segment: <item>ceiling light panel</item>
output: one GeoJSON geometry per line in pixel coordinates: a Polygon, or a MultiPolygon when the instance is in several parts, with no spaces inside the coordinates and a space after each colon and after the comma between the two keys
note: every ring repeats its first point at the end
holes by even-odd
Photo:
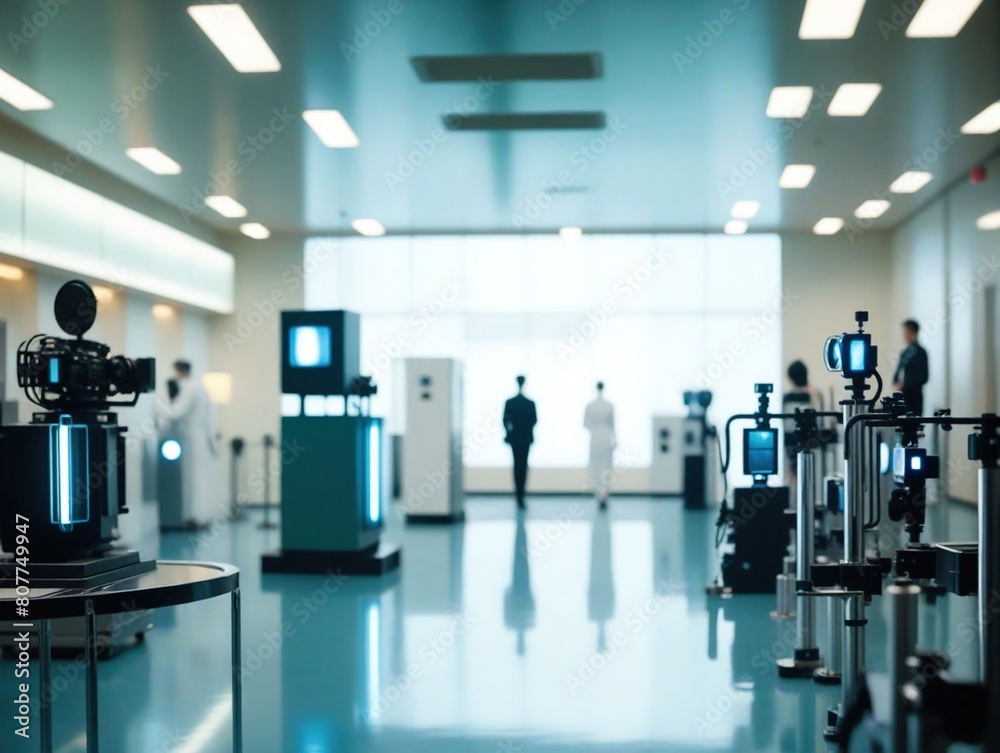
{"type": "Polygon", "coordinates": [[[799,30],[799,38],[808,40],[827,39],[848,39],[854,36],[865,4],[865,0],[807,0],[799,30]]]}
{"type": "Polygon", "coordinates": [[[174,175],[181,173],[181,165],[159,150],[153,147],[126,148],[126,155],[153,173],[160,175],[174,175]]]}
{"type": "Polygon", "coordinates": [[[334,110],[308,110],[303,112],[303,118],[309,126],[320,139],[324,145],[330,148],[355,148],[359,146],[360,141],[340,111],[334,110]]]}
{"type": "Polygon", "coordinates": [[[985,109],[961,127],[960,131],[964,134],[973,134],[986,135],[995,133],[1000,131],[1000,100],[985,109]]]}
{"type": "Polygon", "coordinates": [[[785,87],[775,87],[770,95],[766,111],[767,116],[773,118],[787,118],[791,119],[803,117],[808,112],[813,94],[813,88],[806,86],[787,86],[785,87]]]}
{"type": "Polygon", "coordinates": [[[10,74],[0,69],[0,98],[19,110],[24,111],[31,111],[51,109],[53,105],[52,101],[10,74]]]}
{"type": "Polygon", "coordinates": [[[241,5],[233,3],[229,4],[196,5],[188,7],[188,13],[223,55],[239,73],[277,72],[282,68],[279,61],[241,5]]]}
{"type": "Polygon", "coordinates": [[[815,165],[801,164],[792,164],[785,167],[779,180],[779,187],[789,189],[804,189],[809,185],[815,175],[816,169],[815,165]]]}
{"type": "Polygon", "coordinates": [[[231,218],[239,218],[247,216],[247,209],[241,204],[231,197],[224,195],[207,196],[204,201],[206,205],[224,217],[231,218]]]}
{"type": "Polygon", "coordinates": [[[729,220],[724,227],[724,233],[732,235],[738,235],[745,234],[748,229],[748,223],[743,220],[729,220]]]}
{"type": "Polygon", "coordinates": [[[881,84],[871,83],[849,83],[840,86],[832,99],[828,108],[828,115],[836,117],[860,117],[866,115],[868,111],[882,90],[881,84]]]}
{"type": "Polygon", "coordinates": [[[977,9],[982,4],[982,0],[924,0],[906,29],[906,36],[913,38],[945,38],[957,36],[977,9]]]}
{"type": "Polygon", "coordinates": [[[734,202],[731,213],[733,218],[746,219],[750,219],[756,216],[759,210],[760,205],[759,201],[745,200],[734,202]]]}
{"type": "Polygon", "coordinates": [[[371,237],[382,236],[386,232],[385,228],[381,223],[374,219],[356,219],[351,222],[352,227],[360,234],[371,237]]]}
{"type": "Polygon", "coordinates": [[[818,235],[833,235],[840,231],[844,225],[844,220],[840,218],[828,217],[817,222],[813,229],[814,233],[818,235]]]}
{"type": "Polygon", "coordinates": [[[897,194],[910,194],[915,193],[928,184],[932,179],[932,174],[928,172],[918,171],[908,171],[903,174],[890,185],[890,191],[897,194]]]}
{"type": "Polygon", "coordinates": [[[891,207],[891,203],[887,200],[869,200],[862,203],[855,211],[855,217],[862,219],[876,219],[880,217],[891,207]]]}

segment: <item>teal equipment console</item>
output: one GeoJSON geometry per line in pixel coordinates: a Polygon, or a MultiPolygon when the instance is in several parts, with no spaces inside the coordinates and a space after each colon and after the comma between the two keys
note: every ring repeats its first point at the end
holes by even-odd
{"type": "MultiPolygon", "coordinates": [[[[301,412],[297,415],[284,415],[281,422],[282,446],[285,451],[281,476],[281,551],[262,555],[263,573],[332,573],[379,575],[397,568],[400,560],[400,547],[380,542],[385,506],[385,461],[387,445],[382,419],[368,415],[359,407],[356,414],[310,416],[301,412]]],[[[283,355],[282,393],[299,395],[301,407],[307,395],[345,395],[345,405],[350,406],[352,395],[360,407],[365,401],[356,391],[368,382],[356,379],[359,342],[359,316],[345,311],[320,312],[282,312],[283,355]],[[332,376],[328,381],[323,378],[323,372],[332,376]]]]}

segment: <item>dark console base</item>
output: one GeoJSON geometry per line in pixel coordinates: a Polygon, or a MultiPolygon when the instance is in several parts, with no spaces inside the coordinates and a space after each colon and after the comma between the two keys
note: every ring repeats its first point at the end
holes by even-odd
{"type": "Polygon", "coordinates": [[[398,568],[400,564],[401,548],[397,545],[380,543],[377,548],[360,551],[277,551],[262,555],[262,573],[307,574],[318,574],[337,573],[347,575],[384,575],[398,568]]]}
{"type": "MultiPolygon", "coordinates": [[[[45,563],[32,560],[29,567],[31,588],[91,588],[101,586],[122,579],[136,576],[156,569],[156,561],[141,561],[137,550],[109,550],[105,555],[63,562],[45,563]]],[[[16,561],[13,556],[3,555],[0,559],[0,588],[13,588],[17,586],[16,571],[16,561]]]]}
{"type": "Polygon", "coordinates": [[[466,514],[462,511],[457,513],[449,514],[430,515],[410,514],[406,514],[406,523],[416,525],[443,525],[464,522],[466,514]]]}

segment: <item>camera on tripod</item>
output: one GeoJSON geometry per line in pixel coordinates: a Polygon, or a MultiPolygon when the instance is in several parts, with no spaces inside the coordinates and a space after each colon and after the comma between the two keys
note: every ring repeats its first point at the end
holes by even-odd
{"type": "Polygon", "coordinates": [[[855,313],[855,320],[858,324],[858,332],[831,336],[826,342],[824,349],[824,363],[828,371],[838,373],[849,379],[867,379],[874,375],[877,367],[877,348],[872,345],[871,335],[863,332],[864,323],[868,321],[868,312],[860,311],[855,313]]]}
{"type": "Polygon", "coordinates": [[[126,504],[124,427],[119,426],[113,407],[135,405],[140,395],[155,389],[155,364],[153,358],[131,359],[120,355],[112,356],[108,345],[82,338],[96,321],[97,300],[90,286],[78,279],[65,284],[55,298],[55,319],[63,331],[75,340],[36,334],[18,348],[17,382],[31,401],[45,411],[34,413],[28,425],[0,426],[0,473],[5,485],[0,523],[0,548],[9,553],[15,552],[18,533],[14,521],[30,521],[32,559],[41,562],[61,562],[100,554],[110,549],[115,538],[118,515],[127,512],[126,504]]]}

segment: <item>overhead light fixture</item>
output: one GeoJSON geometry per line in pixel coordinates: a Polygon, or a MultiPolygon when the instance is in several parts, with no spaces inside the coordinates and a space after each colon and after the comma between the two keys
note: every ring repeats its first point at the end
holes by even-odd
{"type": "Polygon", "coordinates": [[[866,84],[856,83],[849,83],[840,86],[831,101],[828,108],[828,115],[836,117],[860,117],[866,115],[868,111],[882,90],[882,85],[875,83],[866,84]]]}
{"type": "Polygon", "coordinates": [[[151,309],[153,317],[160,320],[164,320],[174,318],[175,310],[172,306],[164,304],[154,304],[151,309]]]}
{"type": "Polygon", "coordinates": [[[92,285],[91,288],[98,303],[103,306],[111,303],[114,298],[114,293],[112,289],[108,287],[100,285],[92,285]]]}
{"type": "Polygon", "coordinates": [[[828,217],[820,220],[813,228],[813,232],[818,235],[833,235],[839,232],[844,227],[844,220],[840,218],[828,217]]]}
{"type": "Polygon", "coordinates": [[[891,206],[891,202],[887,200],[869,200],[862,203],[854,212],[855,217],[862,219],[876,219],[882,216],[891,206]]]}
{"type": "Polygon", "coordinates": [[[188,7],[188,13],[213,43],[239,73],[272,72],[279,71],[281,66],[279,61],[241,5],[236,3],[226,4],[196,5],[188,7]]]}
{"type": "Polygon", "coordinates": [[[734,203],[731,214],[733,218],[746,219],[752,219],[758,213],[760,205],[759,201],[747,200],[741,200],[734,203]]]}
{"type": "Polygon", "coordinates": [[[228,218],[239,218],[247,216],[247,209],[241,204],[231,197],[224,195],[212,195],[205,198],[205,204],[212,209],[221,215],[228,218]]]}
{"type": "Polygon", "coordinates": [[[799,38],[811,40],[822,39],[848,39],[854,36],[865,4],[865,0],[807,0],[799,31],[799,38]]]}
{"type": "Polygon", "coordinates": [[[24,271],[22,268],[6,264],[0,263],[0,279],[12,281],[18,281],[24,278],[24,271]]]}
{"type": "Polygon", "coordinates": [[[890,186],[890,191],[896,194],[910,194],[915,193],[924,187],[931,181],[933,176],[930,172],[918,171],[907,171],[894,181],[890,186]]]}
{"type": "Polygon", "coordinates": [[[1000,100],[983,110],[960,128],[961,134],[975,134],[986,135],[995,133],[1000,131],[1000,100]]]}
{"type": "Polygon", "coordinates": [[[174,175],[181,173],[181,166],[175,161],[154,147],[138,147],[126,149],[126,155],[153,173],[160,175],[174,175]]]}
{"type": "Polygon", "coordinates": [[[729,220],[724,227],[724,233],[732,235],[738,235],[745,234],[748,229],[748,223],[743,220],[729,220]]]}
{"type": "Polygon", "coordinates": [[[359,139],[341,113],[336,110],[306,110],[302,115],[304,120],[320,139],[325,146],[332,148],[355,148],[359,146],[359,139]]]}
{"type": "Polygon", "coordinates": [[[373,237],[384,235],[386,231],[384,226],[375,219],[356,219],[351,221],[351,226],[361,235],[373,237]]]}
{"type": "Polygon", "coordinates": [[[0,68],[0,98],[19,110],[24,111],[33,111],[50,109],[54,106],[52,101],[0,68]]]}
{"type": "Polygon", "coordinates": [[[787,118],[792,119],[804,117],[809,109],[813,94],[813,88],[806,86],[787,86],[785,87],[775,87],[771,92],[767,106],[766,115],[771,118],[787,118]]]}
{"type": "Polygon", "coordinates": [[[977,226],[980,230],[989,231],[1000,229],[1000,210],[997,210],[984,215],[977,220],[977,226]]]}
{"type": "Polygon", "coordinates": [[[559,234],[562,239],[568,241],[574,241],[580,239],[584,233],[580,227],[567,226],[560,229],[559,234]]]}
{"type": "Polygon", "coordinates": [[[982,4],[982,0],[924,0],[911,21],[905,33],[907,37],[916,38],[940,38],[957,36],[975,11],[982,4]]]}
{"type": "Polygon", "coordinates": [[[779,180],[779,187],[789,189],[804,189],[809,185],[815,174],[817,168],[813,165],[805,164],[790,164],[785,167],[779,180]]]}
{"type": "Polygon", "coordinates": [[[256,222],[242,223],[239,227],[240,232],[253,239],[260,240],[266,239],[270,237],[270,233],[269,229],[260,223],[256,222]]]}

